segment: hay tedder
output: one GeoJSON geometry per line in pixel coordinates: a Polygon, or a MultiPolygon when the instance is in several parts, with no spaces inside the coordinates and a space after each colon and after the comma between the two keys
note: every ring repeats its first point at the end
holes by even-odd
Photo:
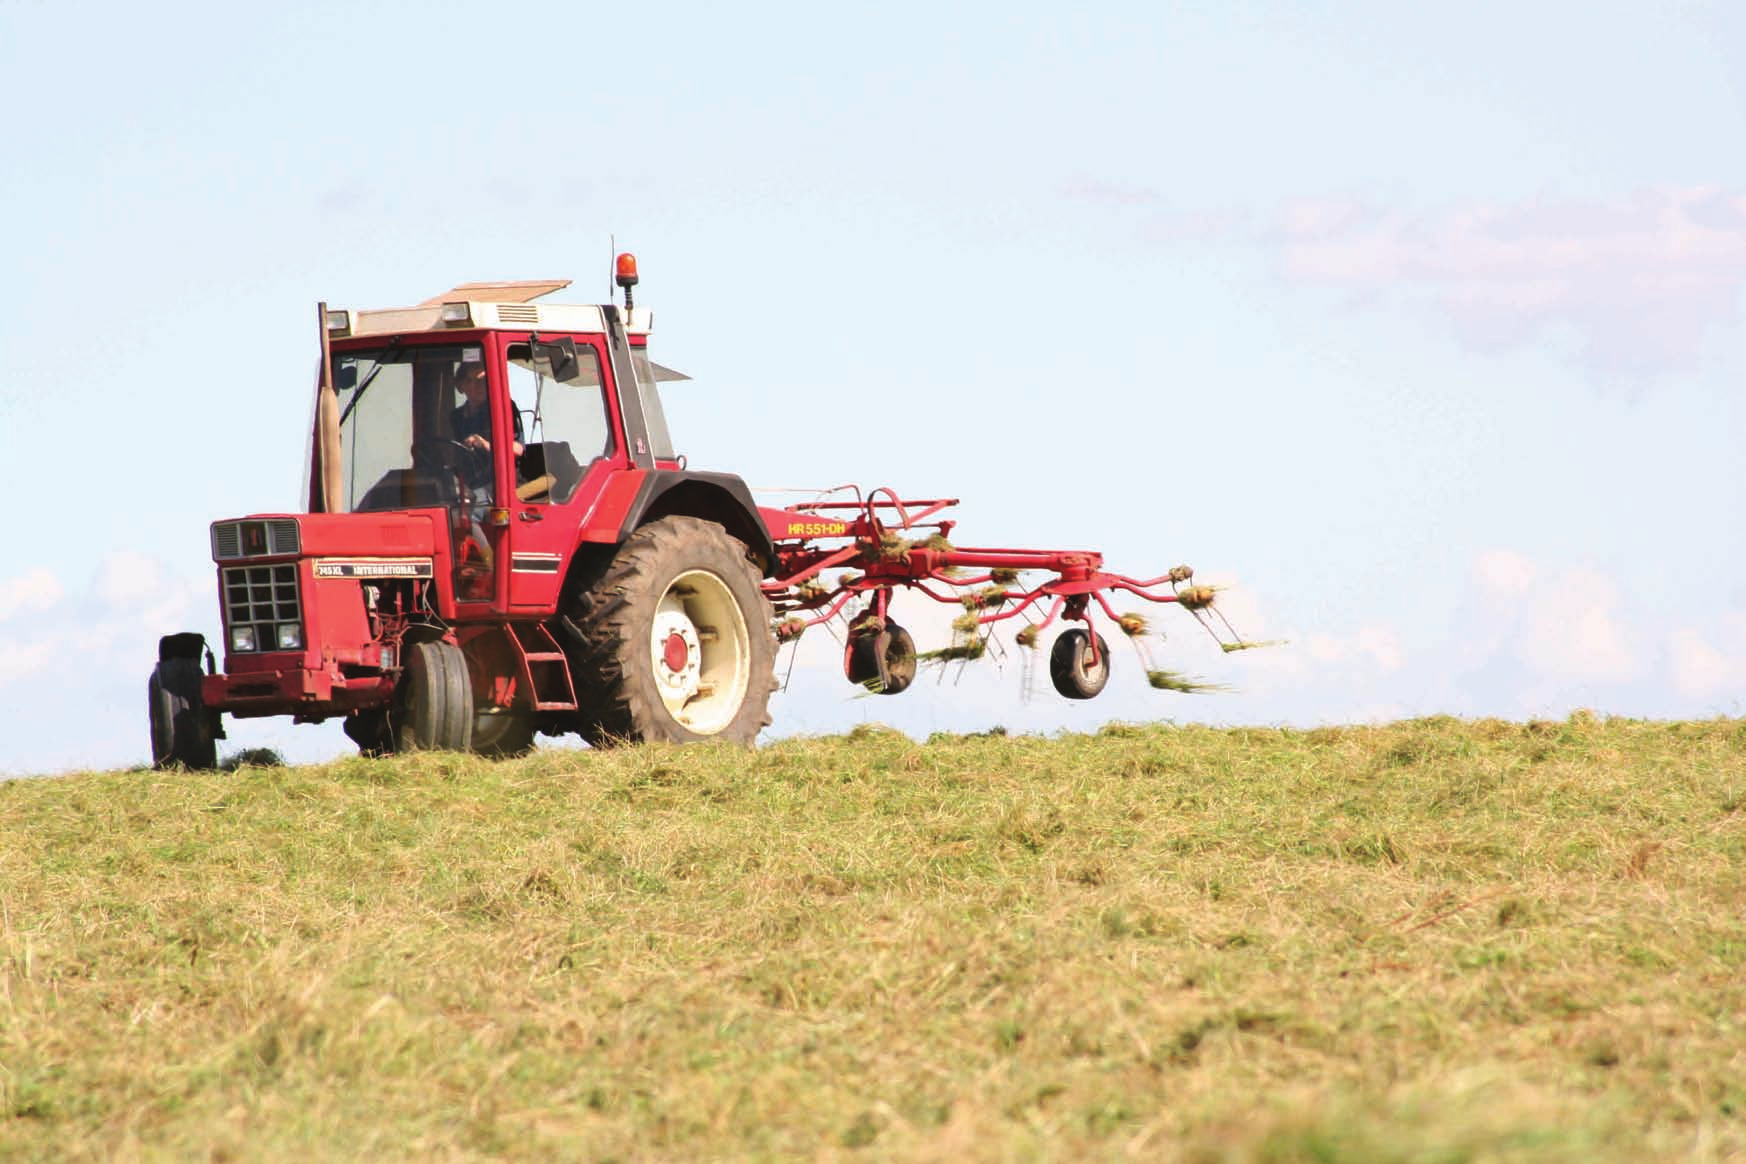
{"type": "MultiPolygon", "coordinates": [[[[847,679],[881,695],[904,692],[924,661],[967,662],[1004,649],[996,633],[1010,626],[1023,649],[1063,622],[1048,655],[1053,687],[1073,700],[1097,696],[1111,673],[1110,645],[1091,623],[1100,614],[1145,653],[1146,618],[1111,607],[1112,594],[1184,607],[1229,650],[1245,648],[1186,566],[1144,579],[1107,572],[1098,553],[956,546],[950,499],[906,500],[887,489],[838,488],[786,506],[760,506],[740,476],[689,469],[670,441],[657,384],[684,377],[649,360],[650,313],[633,305],[636,261],[627,253],[615,263],[624,306],[535,303],[567,281],[465,284],[410,308],[320,311],[321,356],[305,512],[262,514],[212,523],[211,542],[221,604],[223,669],[200,633],[164,635],[147,693],[155,763],[212,767],[224,717],[343,718],[346,733],[368,754],[433,747],[509,756],[531,748],[536,734],[576,733],[595,745],[642,740],[751,742],[767,723],[779,649],[815,626],[841,624],[847,679]],[[957,609],[951,643],[923,652],[891,617],[891,595],[900,586],[957,609]]],[[[1199,685],[1144,663],[1152,686],[1194,691],[1199,685]]]]}

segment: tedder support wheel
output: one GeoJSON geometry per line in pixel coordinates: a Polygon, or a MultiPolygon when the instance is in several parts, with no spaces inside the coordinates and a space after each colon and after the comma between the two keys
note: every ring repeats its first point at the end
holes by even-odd
{"type": "Polygon", "coordinates": [[[471,747],[474,718],[472,690],[464,656],[458,647],[444,641],[414,643],[405,653],[405,669],[396,693],[392,741],[398,751],[429,750],[467,751],[471,747]]]}
{"type": "Polygon", "coordinates": [[[917,655],[913,638],[905,628],[888,620],[882,633],[874,634],[852,635],[848,644],[845,670],[850,681],[861,685],[878,694],[893,695],[903,692],[913,683],[917,670],[917,655]]]}
{"type": "Polygon", "coordinates": [[[1090,632],[1074,627],[1060,635],[1053,646],[1050,658],[1050,676],[1055,689],[1066,698],[1080,700],[1093,698],[1104,689],[1110,675],[1110,663],[1107,643],[1100,634],[1096,639],[1096,661],[1091,660],[1090,632]]]}
{"type": "Polygon", "coordinates": [[[713,738],[749,745],[769,720],[767,705],[775,684],[771,610],[744,545],[713,522],[673,515],[647,523],[624,542],[603,572],[571,600],[563,620],[571,639],[571,662],[582,733],[593,745],[643,741],[688,742],[713,738]]]}
{"type": "Polygon", "coordinates": [[[159,661],[148,682],[148,711],[154,768],[163,768],[178,765],[191,769],[210,769],[216,766],[216,744],[201,692],[202,673],[198,661],[187,658],[170,658],[159,661]]]}

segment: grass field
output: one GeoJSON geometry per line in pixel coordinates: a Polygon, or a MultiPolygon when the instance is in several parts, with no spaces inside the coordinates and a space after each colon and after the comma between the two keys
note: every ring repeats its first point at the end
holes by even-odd
{"type": "Polygon", "coordinates": [[[1213,1163],[1746,1160],[1746,723],[1607,721],[1584,715],[1559,723],[1434,720],[1310,731],[1113,726],[1094,736],[907,738],[880,730],[738,750],[551,751],[499,765],[449,754],[217,773],[112,772],[0,783],[0,1158],[11,1160],[1046,1160],[1125,1159],[1213,1163]]]}

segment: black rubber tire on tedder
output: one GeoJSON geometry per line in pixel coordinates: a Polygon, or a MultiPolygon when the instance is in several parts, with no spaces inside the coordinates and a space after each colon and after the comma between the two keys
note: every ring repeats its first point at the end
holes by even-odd
{"type": "Polygon", "coordinates": [[[1066,698],[1080,700],[1093,698],[1103,690],[1109,680],[1110,666],[1108,644],[1100,634],[1096,639],[1097,662],[1090,661],[1090,631],[1075,627],[1060,635],[1053,646],[1050,657],[1050,676],[1055,689],[1066,698]]]}
{"type": "Polygon", "coordinates": [[[432,750],[466,751],[470,750],[474,718],[472,689],[464,656],[458,647],[445,641],[415,643],[405,649],[405,669],[396,692],[392,740],[397,751],[432,750]]]}
{"type": "Polygon", "coordinates": [[[603,570],[572,597],[562,618],[578,705],[577,727],[592,745],[648,741],[688,742],[715,739],[750,745],[769,720],[768,703],[775,686],[775,646],[770,607],[744,545],[715,523],[685,516],[668,516],[643,525],[623,543],[603,570]]]}
{"type": "Polygon", "coordinates": [[[202,672],[198,661],[190,658],[163,658],[157,665],[148,682],[148,714],[151,731],[153,766],[160,769],[178,765],[191,769],[210,769],[216,767],[216,746],[210,718],[204,707],[201,691],[202,672]]]}
{"type": "Polygon", "coordinates": [[[848,648],[849,656],[846,670],[850,680],[877,694],[896,695],[908,689],[916,677],[918,662],[913,636],[900,625],[887,621],[884,631],[878,634],[852,637],[848,648]]]}

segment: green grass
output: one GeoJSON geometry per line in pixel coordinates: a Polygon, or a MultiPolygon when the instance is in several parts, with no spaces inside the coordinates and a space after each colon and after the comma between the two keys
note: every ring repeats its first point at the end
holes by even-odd
{"type": "Polygon", "coordinates": [[[1433,720],[1311,731],[1113,726],[1094,736],[907,738],[877,730],[744,751],[706,748],[544,753],[501,765],[448,754],[218,773],[101,772],[0,784],[0,1158],[9,1160],[596,1160],[814,1158],[840,1160],[1144,1160],[1276,1163],[1746,1160],[1746,726],[1737,721],[1662,724],[1577,717],[1562,723],[1433,720]]]}

